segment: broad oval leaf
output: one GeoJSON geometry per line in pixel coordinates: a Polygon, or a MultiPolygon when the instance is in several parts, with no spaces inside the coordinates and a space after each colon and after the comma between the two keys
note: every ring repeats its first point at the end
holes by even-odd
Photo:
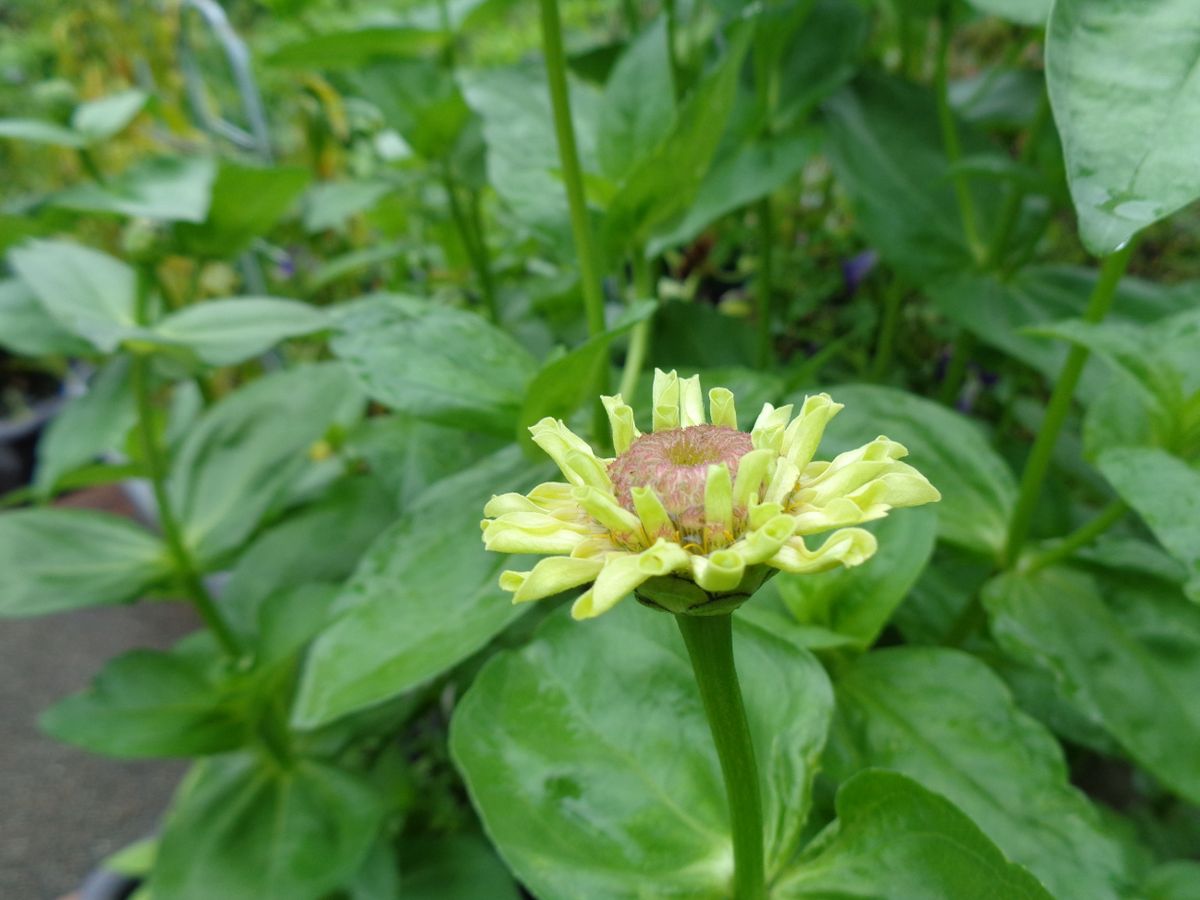
{"type": "Polygon", "coordinates": [[[264,235],[293,207],[311,179],[309,170],[298,167],[259,167],[221,160],[213,185],[211,202],[206,219],[201,223],[181,223],[176,226],[176,236],[185,252],[191,255],[213,259],[233,256],[248,247],[254,238],[264,235]]]}
{"type": "Polygon", "coordinates": [[[156,324],[146,337],[189,349],[205,362],[215,366],[233,365],[265,352],[284,339],[312,333],[330,327],[330,316],[322,309],[297,301],[268,297],[239,297],[204,301],[171,314],[156,324]]]}
{"type": "Polygon", "coordinates": [[[869,653],[840,673],[835,685],[838,710],[825,764],[831,775],[840,782],[867,766],[899,771],[944,796],[968,815],[1009,858],[1025,866],[1057,896],[1085,896],[1092,900],[1119,900],[1132,892],[1137,877],[1120,841],[1105,831],[1099,812],[1070,782],[1062,750],[1048,731],[1017,708],[1007,688],[987,666],[965,653],[937,648],[896,648],[869,653]]]}
{"type": "MultiPolygon", "coordinates": [[[[732,849],[722,778],[684,645],[670,617],[627,603],[597,621],[581,624],[556,613],[526,649],[493,657],[459,705],[451,726],[451,750],[491,839],[520,880],[538,897],[622,898],[644,896],[716,900],[731,895],[732,849]]],[[[809,802],[809,790],[831,711],[831,691],[821,666],[805,650],[757,626],[735,618],[735,651],[760,770],[768,873],[778,872],[794,851],[809,802]]]]}
{"type": "Polygon", "coordinates": [[[231,754],[206,760],[193,767],[179,789],[165,826],[149,885],[155,897],[174,900],[319,900],[351,877],[368,852],[381,820],[381,803],[374,787],[345,770],[304,758],[284,767],[257,754],[231,754]]]}
{"type": "Polygon", "coordinates": [[[970,4],[982,12],[997,16],[1006,20],[1020,24],[1032,26],[1040,26],[1045,24],[1050,12],[1052,0],[969,0],[970,4]]]}
{"type": "Polygon", "coordinates": [[[134,600],[149,587],[169,576],[173,569],[164,544],[149,532],[125,519],[103,513],[78,509],[42,508],[0,513],[0,613],[0,617],[28,616],[134,600]]]}
{"type": "Polygon", "coordinates": [[[1051,896],[1026,870],[1008,860],[966,815],[945,799],[898,773],[870,769],[847,781],[837,795],[838,822],[825,841],[817,840],[820,852],[805,857],[775,885],[772,896],[781,900],[809,897],[827,900],[846,897],[899,898],[906,900],[1051,900],[1051,896]]]}
{"type": "Polygon", "coordinates": [[[633,41],[617,62],[605,87],[599,110],[596,153],[601,173],[617,183],[647,155],[653,152],[672,130],[676,119],[674,83],[666,17],[661,15],[633,41]]]}
{"type": "Polygon", "coordinates": [[[377,705],[430,679],[476,652],[528,608],[516,607],[496,583],[501,569],[509,565],[509,558],[485,552],[477,533],[483,506],[494,493],[531,487],[535,482],[532,469],[515,448],[509,448],[430,488],[371,546],[337,602],[335,622],[319,636],[310,650],[292,716],[298,727],[315,728],[362,708],[377,705]]]}
{"type": "Polygon", "coordinates": [[[1200,136],[1193,124],[1200,115],[1200,71],[1195,64],[1200,52],[1200,23],[1193,0],[1056,0],[1049,20],[1046,51],[1047,84],[1065,156],[1068,179],[1084,244],[1096,255],[1110,254],[1146,226],[1165,217],[1200,196],[1200,136]]]}
{"type": "Polygon", "coordinates": [[[142,161],[103,183],[81,183],[52,196],[49,200],[53,205],[78,211],[147,218],[170,222],[203,222],[208,212],[216,169],[215,162],[208,157],[160,157],[142,161]]]}
{"type": "Polygon", "coordinates": [[[90,351],[89,344],[67,330],[49,313],[29,286],[19,278],[0,279],[0,346],[16,354],[27,356],[82,355],[90,351]]]}
{"type": "Polygon", "coordinates": [[[905,445],[910,450],[910,461],[941,491],[943,498],[937,506],[940,539],[989,556],[998,553],[1004,544],[1009,516],[1016,497],[1016,484],[1011,471],[972,421],[938,404],[900,390],[865,384],[828,388],[833,398],[846,407],[830,422],[820,454],[821,459],[868,442],[881,433],[905,445]]]}
{"type": "Polygon", "coordinates": [[[94,143],[113,136],[125,128],[145,106],[149,98],[147,94],[137,89],[130,89],[80,104],[73,113],[71,123],[72,127],[83,139],[87,143],[94,143]]]}
{"type": "Polygon", "coordinates": [[[1110,595],[1106,604],[1095,581],[1081,572],[1054,566],[1031,574],[1012,573],[997,577],[984,588],[984,602],[991,616],[991,630],[1006,652],[1053,675],[1072,702],[1086,716],[1103,725],[1130,756],[1171,789],[1194,802],[1200,802],[1200,765],[1194,753],[1181,753],[1179,748],[1200,746],[1200,697],[1194,688],[1200,677],[1200,608],[1176,594],[1154,591],[1142,584],[1121,594],[1115,591],[1116,577],[1111,572],[1104,581],[1110,595]]]}
{"type": "Polygon", "coordinates": [[[332,341],[333,352],[346,363],[373,399],[414,417],[469,430],[481,430],[508,436],[513,433],[527,382],[537,369],[531,355],[509,336],[476,314],[409,297],[381,294],[347,306],[338,320],[338,333],[332,341]]]}

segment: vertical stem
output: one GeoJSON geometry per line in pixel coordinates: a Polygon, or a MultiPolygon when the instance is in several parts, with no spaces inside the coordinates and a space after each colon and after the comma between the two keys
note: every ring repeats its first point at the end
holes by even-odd
{"type": "Polygon", "coordinates": [[[678,24],[678,13],[676,0],[664,0],[664,9],[666,17],[668,59],[671,72],[675,97],[677,101],[683,94],[682,69],[678,60],[676,47],[678,24]]]}
{"type": "Polygon", "coordinates": [[[490,267],[485,248],[482,244],[482,236],[474,234],[472,225],[463,209],[458,193],[457,186],[448,165],[443,168],[442,180],[455,226],[476,276],[488,315],[492,322],[499,322],[498,309],[490,267]]]}
{"type": "MultiPolygon", "coordinates": [[[[192,604],[228,655],[236,657],[241,654],[240,643],[222,617],[200,576],[198,567],[187,546],[166,490],[167,468],[165,454],[158,438],[150,386],[150,358],[137,353],[132,359],[131,384],[136,402],[138,417],[138,435],[157,507],[159,524],[179,578],[192,604]]],[[[139,282],[137,319],[140,324],[146,324],[150,274],[145,272],[139,282]]]]}
{"type": "Polygon", "coordinates": [[[589,333],[594,336],[604,332],[603,300],[597,252],[589,221],[582,176],[571,115],[561,25],[557,0],[540,0],[541,26],[549,90],[552,105],[556,137],[569,208],[572,233],[578,257],[582,290],[589,333]]]}
{"type": "MultiPolygon", "coordinates": [[[[619,392],[626,402],[632,402],[640,374],[645,362],[649,344],[651,319],[637,323],[632,332],[619,387],[619,392]]],[[[632,254],[631,265],[633,276],[633,296],[631,300],[648,299],[656,299],[651,268],[652,264],[645,257],[644,251],[638,247],[632,254]]]]}
{"type": "Polygon", "coordinates": [[[1090,544],[1124,517],[1129,508],[1125,501],[1119,498],[1112,501],[1098,514],[1091,520],[1065,537],[1053,547],[1033,558],[1025,569],[1026,573],[1032,573],[1069,557],[1077,551],[1090,544]]]}
{"type": "MultiPolygon", "coordinates": [[[[1026,191],[1022,184],[1016,183],[1009,186],[997,217],[998,223],[985,257],[984,264],[987,268],[995,267],[999,262],[1015,225],[1026,191]]],[[[1050,110],[1048,92],[1043,88],[1037,111],[1026,134],[1025,141],[1018,156],[1018,162],[1027,163],[1031,160],[1042,131],[1049,118],[1050,110]]]]}
{"type": "MultiPolygon", "coordinates": [[[[938,51],[935,74],[935,89],[938,118],[946,154],[952,168],[962,159],[961,146],[948,96],[948,65],[953,23],[952,7],[948,7],[941,17],[938,51]]],[[[955,167],[952,173],[952,182],[959,209],[966,242],[972,257],[978,262],[983,260],[986,251],[980,239],[976,223],[973,200],[965,174],[955,167]]]]}
{"type": "MultiPolygon", "coordinates": [[[[1068,412],[1081,373],[1089,354],[1085,346],[1073,345],[1053,390],[1046,412],[1023,471],[1018,497],[1010,523],[1002,561],[1007,568],[1014,563],[1028,535],[1036,506],[1058,437],[1068,412]]],[[[1104,259],[1100,273],[1084,316],[1085,321],[1095,323],[1102,320],[1111,307],[1116,288],[1128,265],[1134,243],[1132,238],[1121,248],[1104,259]]]]}
{"type": "Polygon", "coordinates": [[[771,200],[769,195],[764,197],[758,202],[760,268],[756,284],[758,331],[756,360],[758,367],[764,369],[770,364],[772,355],[772,307],[774,280],[774,233],[771,200]]]}
{"type": "Polygon", "coordinates": [[[677,615],[676,620],[687,648],[722,770],[730,812],[734,857],[734,897],[738,900],[766,900],[762,803],[756,760],[733,657],[731,614],[711,616],[677,615]]]}
{"type": "Polygon", "coordinates": [[[883,317],[880,325],[875,352],[870,369],[870,376],[873,381],[879,381],[890,367],[904,291],[902,283],[898,280],[893,280],[889,286],[884,299],[883,317]]]}
{"type": "Polygon", "coordinates": [[[974,348],[975,342],[973,334],[963,327],[959,332],[951,353],[951,357],[943,380],[939,398],[940,402],[948,406],[953,406],[961,393],[963,383],[970,355],[974,348]]]}

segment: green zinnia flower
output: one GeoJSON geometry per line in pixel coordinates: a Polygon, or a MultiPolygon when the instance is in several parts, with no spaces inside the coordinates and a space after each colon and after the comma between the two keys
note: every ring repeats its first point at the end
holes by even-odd
{"type": "Polygon", "coordinates": [[[792,406],[765,405],[750,433],[738,431],[733,394],[723,387],[709,390],[709,419],[706,423],[699,375],[686,379],[656,370],[653,389],[653,432],[644,435],[635,427],[632,409],[618,396],[602,398],[611,423],[616,459],[603,459],[559,420],[545,418],[530,428],[534,441],[555,461],[567,481],[542,483],[526,495],[511,493],[494,496],[484,509],[483,538],[487,549],[505,553],[549,555],[529,571],[505,571],[499,582],[519,602],[531,601],[590,584],[571,609],[577,620],[601,615],[633,591],[642,602],[675,613],[716,614],[742,604],[776,570],[805,573],[861,564],[877,550],[872,533],[853,526],[885,516],[891,509],[939,501],[940,493],[913,467],[901,461],[908,451],[884,436],[826,462],[813,459],[826,425],[842,407],[824,393],[807,397],[795,418],[792,406]],[[804,538],[831,531],[819,545],[811,549],[804,538]]]}

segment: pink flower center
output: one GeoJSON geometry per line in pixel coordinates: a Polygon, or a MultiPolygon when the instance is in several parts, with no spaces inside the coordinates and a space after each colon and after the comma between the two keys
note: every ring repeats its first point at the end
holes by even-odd
{"type": "Polygon", "coordinates": [[[635,440],[610,466],[609,472],[617,499],[626,510],[635,511],[630,490],[635,487],[648,487],[653,489],[681,532],[692,532],[703,524],[706,481],[709,465],[724,463],[728,467],[731,479],[735,479],[740,458],[753,449],[751,435],[728,427],[705,424],[645,434],[635,440]]]}

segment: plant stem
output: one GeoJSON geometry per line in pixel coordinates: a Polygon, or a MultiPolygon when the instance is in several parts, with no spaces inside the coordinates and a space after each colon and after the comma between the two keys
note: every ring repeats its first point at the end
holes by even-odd
{"type": "MultiPolygon", "coordinates": [[[[165,453],[158,439],[150,381],[150,358],[136,353],[131,360],[131,385],[135,398],[138,416],[138,435],[147,471],[157,506],[158,522],[182,585],[196,610],[228,655],[236,658],[242,654],[239,641],[222,617],[200,576],[198,567],[184,539],[166,490],[167,468],[165,453]]],[[[149,288],[153,275],[143,270],[139,283],[136,317],[139,324],[146,324],[149,288]]]]}
{"type": "MultiPolygon", "coordinates": [[[[984,264],[986,268],[993,268],[998,264],[1016,223],[1023,200],[1027,192],[1023,184],[1017,183],[1009,186],[997,217],[998,223],[985,257],[984,264]]],[[[1018,162],[1024,164],[1031,160],[1042,131],[1050,117],[1050,108],[1048,92],[1043,89],[1037,110],[1026,135],[1025,141],[1018,156],[1018,162]]]]}
{"type": "Polygon", "coordinates": [[[721,767],[729,806],[734,858],[734,897],[738,900],[766,900],[761,793],[755,755],[734,662],[732,642],[732,615],[710,616],[677,615],[676,620],[687,648],[721,767]]]}
{"type": "Polygon", "coordinates": [[[663,5],[666,18],[668,61],[672,76],[672,81],[676,102],[683,95],[682,69],[678,59],[676,49],[678,26],[678,13],[676,0],[664,0],[663,5]]]}
{"type": "MultiPolygon", "coordinates": [[[[619,393],[627,402],[631,402],[648,352],[651,319],[640,322],[634,326],[629,343],[619,388],[619,393]]],[[[643,251],[639,248],[634,251],[631,258],[633,296],[629,300],[656,299],[650,262],[646,259],[643,251]]]]}
{"type": "Polygon", "coordinates": [[[877,343],[870,370],[871,381],[879,381],[886,373],[891,363],[900,310],[905,292],[900,280],[893,280],[889,286],[884,298],[883,316],[877,338],[877,343]]]}
{"type": "MultiPolygon", "coordinates": [[[[1016,560],[1028,536],[1033,516],[1058,438],[1071,404],[1075,389],[1089,354],[1087,347],[1072,345],[1066,361],[1053,389],[1047,409],[1022,474],[1018,498],[1011,518],[1002,560],[1004,567],[1011,567],[1016,560]]],[[[1104,258],[1100,273],[1084,316],[1085,322],[1096,323],[1102,320],[1111,307],[1117,286],[1127,267],[1134,247],[1134,239],[1130,239],[1122,248],[1104,258]]]]}
{"type": "Polygon", "coordinates": [[[486,251],[482,243],[482,236],[474,233],[472,225],[462,207],[454,177],[447,164],[443,169],[442,182],[449,202],[452,218],[471,265],[474,269],[489,319],[494,323],[499,321],[497,304],[492,277],[486,251]]]}
{"type": "Polygon", "coordinates": [[[1051,548],[1032,558],[1024,570],[1028,574],[1039,570],[1071,556],[1078,550],[1088,545],[1119,521],[1130,509],[1123,499],[1115,499],[1091,520],[1065,537],[1051,548]]]}
{"type": "Polygon", "coordinates": [[[935,74],[935,89],[938,118],[946,154],[952,170],[952,182],[958,205],[966,242],[969,251],[976,262],[982,262],[986,251],[980,239],[976,223],[974,205],[965,173],[956,168],[962,157],[961,145],[954,120],[948,92],[948,64],[953,21],[952,13],[948,10],[941,16],[939,42],[935,74]]]}
{"type": "Polygon", "coordinates": [[[975,344],[974,335],[963,327],[959,332],[954,345],[939,395],[939,399],[944,405],[953,406],[961,392],[970,356],[975,344]]]}
{"type": "Polygon", "coordinates": [[[756,282],[758,330],[758,336],[756,360],[759,368],[764,370],[770,364],[772,353],[772,336],[771,329],[774,274],[774,254],[773,241],[774,233],[771,201],[769,195],[761,198],[758,204],[760,268],[756,282]]]}
{"type": "Polygon", "coordinates": [[[566,188],[573,237],[578,257],[582,290],[589,333],[593,336],[603,333],[605,327],[598,255],[591,230],[571,115],[560,17],[556,0],[540,0],[541,27],[548,83],[563,179],[566,188]]]}

